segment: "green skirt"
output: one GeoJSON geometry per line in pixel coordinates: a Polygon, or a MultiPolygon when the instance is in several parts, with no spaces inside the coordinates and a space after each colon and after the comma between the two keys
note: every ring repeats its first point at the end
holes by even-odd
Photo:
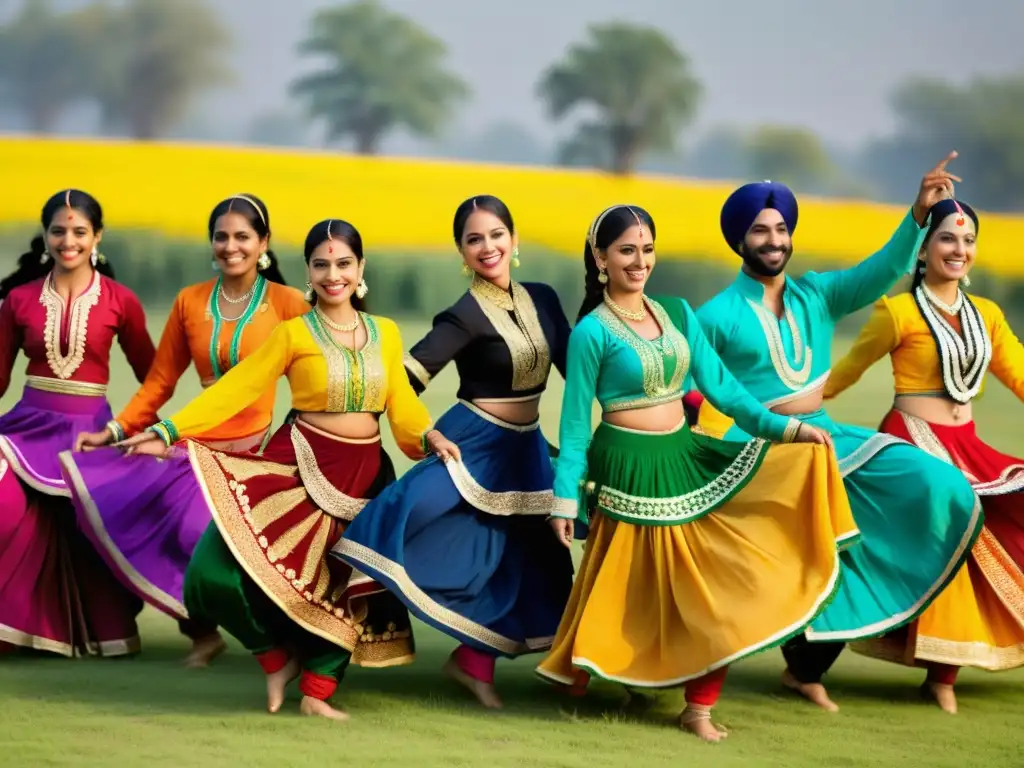
{"type": "Polygon", "coordinates": [[[694,433],[683,423],[672,431],[657,433],[635,431],[602,422],[595,432],[588,454],[588,473],[584,488],[583,510],[597,509],[610,518],[638,525],[678,525],[698,519],[724,504],[745,486],[756,473],[770,447],[768,442],[757,438],[744,443],[729,442],[694,433]]]}

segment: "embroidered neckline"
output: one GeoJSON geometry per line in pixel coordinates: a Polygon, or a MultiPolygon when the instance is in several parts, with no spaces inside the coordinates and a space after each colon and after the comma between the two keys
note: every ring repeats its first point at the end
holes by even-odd
{"type": "Polygon", "coordinates": [[[793,349],[794,357],[799,368],[790,363],[781,333],[779,320],[764,304],[749,297],[744,298],[753,311],[758,320],[769,348],[770,358],[774,369],[784,385],[794,391],[802,389],[810,378],[813,358],[812,349],[805,344],[793,311],[784,300],[784,318],[789,328],[793,341],[793,349]]]}
{"type": "Polygon", "coordinates": [[[979,392],[992,357],[993,349],[983,317],[966,294],[960,291],[958,301],[960,305],[958,315],[961,328],[960,334],[955,330],[944,315],[938,313],[923,283],[913,293],[915,301],[932,335],[938,350],[944,387],[947,394],[955,401],[962,404],[970,402],[979,392]]]}
{"type": "Polygon", "coordinates": [[[534,303],[528,291],[514,280],[510,284],[510,291],[505,291],[476,276],[469,291],[488,320],[510,350],[513,371],[511,389],[516,392],[533,390],[546,384],[551,364],[550,349],[534,303]]]}
{"type": "Polygon", "coordinates": [[[662,306],[651,298],[645,296],[645,301],[661,329],[661,333],[657,339],[648,339],[640,335],[605,304],[600,305],[593,312],[613,334],[631,348],[639,357],[643,374],[643,388],[646,398],[660,398],[680,392],[690,364],[690,348],[685,336],[677,329],[662,306]],[[671,360],[674,366],[668,382],[666,382],[666,360],[671,360]]]}
{"type": "Polygon", "coordinates": [[[89,317],[92,308],[98,304],[101,293],[101,281],[100,274],[94,271],[92,280],[88,288],[80,295],[71,301],[69,311],[67,355],[63,354],[61,341],[65,304],[63,299],[54,287],[52,272],[45,278],[39,301],[44,306],[46,314],[44,329],[44,336],[47,362],[52,372],[60,379],[70,379],[84,361],[89,317]]]}
{"type": "Polygon", "coordinates": [[[327,369],[327,399],[326,412],[332,413],[347,412],[383,412],[384,370],[381,357],[379,353],[380,339],[379,329],[370,315],[359,311],[358,316],[366,330],[367,340],[360,349],[355,350],[338,342],[320,320],[315,311],[309,311],[303,318],[326,361],[327,369]]]}
{"type": "MultiPolygon", "coordinates": [[[[263,302],[267,291],[267,282],[262,275],[257,275],[248,303],[243,313],[235,320],[236,326],[231,339],[228,357],[228,371],[239,363],[241,341],[245,329],[263,302]]],[[[219,277],[211,293],[208,305],[207,314],[213,321],[209,352],[213,381],[217,380],[224,374],[220,362],[220,336],[222,324],[229,321],[224,318],[220,310],[218,298],[222,290],[222,277],[219,277]]]]}

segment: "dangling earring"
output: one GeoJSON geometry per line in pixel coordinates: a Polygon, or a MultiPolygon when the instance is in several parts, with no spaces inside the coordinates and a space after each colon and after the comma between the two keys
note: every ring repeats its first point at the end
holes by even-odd
{"type": "Polygon", "coordinates": [[[970,287],[971,281],[968,275],[965,275],[960,281],[961,287],[965,289],[970,287]]]}
{"type": "Polygon", "coordinates": [[[47,264],[51,257],[48,251],[44,251],[40,257],[40,264],[43,265],[47,264]]]}
{"type": "Polygon", "coordinates": [[[304,294],[304,298],[307,303],[311,303],[314,298],[314,293],[311,282],[307,280],[306,286],[307,290],[304,294]]]}
{"type": "Polygon", "coordinates": [[[355,294],[357,298],[362,299],[365,297],[368,292],[368,287],[364,279],[361,279],[355,290],[355,294]]]}
{"type": "Polygon", "coordinates": [[[90,254],[90,261],[93,268],[97,267],[98,259],[98,252],[95,247],[90,254]]]}
{"type": "Polygon", "coordinates": [[[519,259],[519,254],[518,247],[514,247],[512,254],[511,265],[513,267],[519,267],[521,263],[519,259]]]}
{"type": "Polygon", "coordinates": [[[469,277],[473,275],[473,271],[467,264],[463,263],[461,270],[463,277],[469,277]]]}
{"type": "Polygon", "coordinates": [[[263,252],[258,259],[257,266],[259,271],[263,271],[267,269],[271,266],[271,260],[269,255],[265,252],[263,252]]]}
{"type": "Polygon", "coordinates": [[[598,279],[599,283],[603,284],[607,284],[608,280],[607,273],[603,270],[599,270],[599,274],[598,279]]]}
{"type": "Polygon", "coordinates": [[[221,269],[219,264],[217,260],[214,258],[211,262],[211,266],[213,271],[218,273],[221,269]]]}

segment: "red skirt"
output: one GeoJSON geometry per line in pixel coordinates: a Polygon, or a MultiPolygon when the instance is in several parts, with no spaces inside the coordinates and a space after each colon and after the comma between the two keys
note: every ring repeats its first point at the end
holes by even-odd
{"type": "Polygon", "coordinates": [[[913,443],[930,454],[960,468],[982,500],[986,523],[964,567],[923,615],[910,626],[889,636],[854,647],[865,654],[910,664],[933,662],[995,670],[1024,666],[1024,461],[1001,453],[979,439],[974,422],[956,426],[936,425],[893,409],[884,419],[880,430],[913,443]]]}
{"type": "Polygon", "coordinates": [[[378,437],[356,441],[338,438],[298,420],[279,428],[260,455],[216,451],[200,443],[187,441],[190,458],[215,522],[234,557],[265,594],[294,621],[307,630],[352,652],[353,663],[369,666],[387,666],[413,659],[413,639],[407,610],[383,586],[327,554],[362,507],[394,479],[394,471],[378,437]]]}

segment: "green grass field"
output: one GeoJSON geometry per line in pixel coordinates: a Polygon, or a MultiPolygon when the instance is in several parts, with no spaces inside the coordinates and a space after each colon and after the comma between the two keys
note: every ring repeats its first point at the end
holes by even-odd
{"type": "MultiPolygon", "coordinates": [[[[831,716],[784,692],[777,683],[783,662],[778,651],[767,652],[732,668],[717,713],[732,735],[722,746],[705,745],[675,729],[673,716],[680,710],[681,693],[665,692],[647,712],[624,711],[622,689],[598,682],[584,700],[567,700],[532,674],[537,657],[499,662],[497,684],[507,706],[501,713],[486,713],[438,672],[454,641],[417,624],[418,661],[412,666],[388,670],[352,670],[336,698],[353,715],[350,723],[338,724],[298,716],[296,690],[278,715],[264,712],[265,692],[260,669],[236,643],[207,670],[185,671],[180,664],[188,645],[171,620],[147,608],[141,619],[144,649],[138,658],[121,660],[0,657],[0,766],[245,766],[249,768],[308,765],[395,766],[551,766],[591,768],[598,766],[805,766],[1022,766],[1020,729],[1024,711],[1024,671],[995,675],[965,670],[959,686],[960,715],[949,716],[920,700],[917,691],[924,673],[844,653],[826,682],[843,711],[831,716]]],[[[1000,449],[1023,455],[1020,404],[994,380],[975,412],[984,435],[1000,449]]],[[[880,363],[859,385],[830,407],[836,419],[876,426],[892,400],[888,363],[880,363]]],[[[424,398],[435,417],[452,403],[457,383],[453,367],[437,378],[424,398]]],[[[136,385],[118,351],[110,399],[116,411],[134,391],[136,385]]],[[[543,428],[556,441],[561,385],[556,373],[544,401],[543,428]]],[[[166,414],[199,391],[198,382],[190,370],[166,414]]],[[[22,360],[14,383],[0,402],[0,413],[13,406],[20,392],[22,360]]],[[[402,323],[407,347],[427,329],[424,323],[402,323]]],[[[279,387],[278,420],[288,411],[287,386],[279,387]]],[[[157,339],[165,313],[153,312],[152,333],[157,339]]],[[[409,465],[384,437],[400,472],[409,465]]]]}

